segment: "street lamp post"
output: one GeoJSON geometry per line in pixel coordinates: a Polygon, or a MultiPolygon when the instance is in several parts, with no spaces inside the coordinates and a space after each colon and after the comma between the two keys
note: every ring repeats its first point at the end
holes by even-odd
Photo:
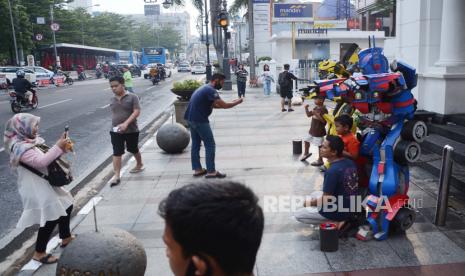
{"type": "Polygon", "coordinates": [[[228,30],[227,30],[229,23],[227,9],[227,4],[226,0],[224,0],[223,3],[223,9],[220,14],[218,22],[221,27],[223,28],[224,36],[224,42],[223,63],[223,72],[225,76],[225,82],[224,80],[223,90],[232,90],[231,74],[230,69],[229,61],[228,48],[228,30]]]}
{"type": "MultiPolygon", "coordinates": [[[[59,65],[57,50],[56,45],[56,41],[55,30],[53,29],[52,28],[53,45],[54,49],[55,63],[55,67],[56,69],[59,65]]],[[[50,5],[50,11],[51,23],[53,26],[54,22],[54,19],[53,4],[50,5]]]]}
{"type": "Polygon", "coordinates": [[[11,2],[12,1],[8,0],[9,10],[11,24],[13,37],[14,47],[15,49],[16,65],[20,65],[19,62],[18,49],[17,45],[16,36],[14,25],[13,15],[12,12],[11,2]]]}
{"type": "Polygon", "coordinates": [[[207,84],[211,79],[212,75],[212,67],[210,62],[209,47],[210,43],[209,42],[208,26],[209,22],[208,17],[207,0],[205,0],[205,17],[206,35],[206,54],[207,58],[206,73],[206,80],[207,84]]]}
{"type": "MultiPolygon", "coordinates": [[[[82,42],[81,40],[82,44],[83,46],[84,44],[84,21],[82,17],[81,19],[81,26],[82,42]]],[[[85,7],[83,8],[86,13],[87,11],[87,9],[94,7],[99,7],[100,5],[101,4],[96,4],[91,6],[85,7]]]]}

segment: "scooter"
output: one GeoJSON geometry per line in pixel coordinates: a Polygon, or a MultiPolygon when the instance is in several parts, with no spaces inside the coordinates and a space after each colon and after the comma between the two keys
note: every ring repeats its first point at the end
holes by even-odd
{"type": "Polygon", "coordinates": [[[38,106],[38,98],[35,90],[30,90],[33,94],[32,101],[30,104],[27,99],[21,96],[18,96],[16,92],[14,91],[9,91],[11,110],[15,113],[19,113],[24,109],[36,109],[38,106]]]}

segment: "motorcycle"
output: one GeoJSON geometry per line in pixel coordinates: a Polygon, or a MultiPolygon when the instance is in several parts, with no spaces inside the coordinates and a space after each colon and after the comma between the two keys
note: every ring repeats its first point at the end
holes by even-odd
{"type": "Polygon", "coordinates": [[[65,75],[65,80],[64,82],[69,85],[72,85],[74,82],[74,80],[69,76],[70,75],[63,72],[64,77],[65,75]]]}
{"type": "Polygon", "coordinates": [[[97,69],[96,71],[96,75],[97,79],[100,79],[102,76],[102,70],[101,69],[97,69]]]}
{"type": "Polygon", "coordinates": [[[18,94],[14,91],[9,91],[11,110],[15,113],[19,113],[24,109],[36,109],[38,106],[38,98],[35,90],[30,91],[33,93],[32,101],[30,104],[26,98],[16,95],[18,94]]]}
{"type": "Polygon", "coordinates": [[[85,73],[84,72],[80,72],[78,76],[78,80],[81,81],[85,80],[87,77],[85,73]]]}

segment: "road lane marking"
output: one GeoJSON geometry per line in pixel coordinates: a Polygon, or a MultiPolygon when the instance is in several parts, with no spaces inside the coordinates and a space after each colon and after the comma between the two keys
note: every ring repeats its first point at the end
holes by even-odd
{"type": "Polygon", "coordinates": [[[104,109],[108,107],[109,106],[111,105],[109,104],[106,105],[99,108],[104,109]]]}
{"type": "Polygon", "coordinates": [[[145,91],[147,91],[156,87],[157,86],[153,86],[146,88],[145,91]]]}
{"type": "Polygon", "coordinates": [[[3,147],[1,149],[0,147],[0,152],[2,152],[6,149],[3,147]]]}
{"type": "Polygon", "coordinates": [[[55,103],[49,104],[38,108],[41,109],[55,105],[66,102],[73,100],[71,99],[65,99],[67,100],[63,100],[55,103]]]}
{"type": "Polygon", "coordinates": [[[104,89],[106,92],[106,90],[110,90],[112,88],[110,87],[104,89]]]}

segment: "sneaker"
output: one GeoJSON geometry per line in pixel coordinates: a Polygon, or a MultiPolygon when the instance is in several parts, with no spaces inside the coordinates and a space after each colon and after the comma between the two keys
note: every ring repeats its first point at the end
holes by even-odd
{"type": "Polygon", "coordinates": [[[287,110],[283,108],[281,111],[284,112],[288,111],[287,110]]]}
{"type": "Polygon", "coordinates": [[[288,112],[290,112],[294,111],[291,107],[290,109],[289,107],[288,112]]]}

